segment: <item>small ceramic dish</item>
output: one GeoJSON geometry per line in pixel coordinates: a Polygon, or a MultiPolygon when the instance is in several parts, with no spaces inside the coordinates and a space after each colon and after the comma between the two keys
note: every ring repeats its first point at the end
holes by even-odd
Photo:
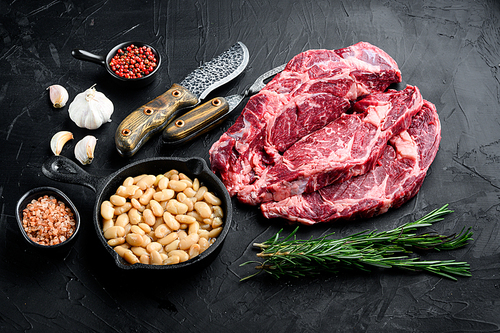
{"type": "Polygon", "coordinates": [[[79,49],[72,50],[72,56],[77,59],[92,62],[103,66],[112,77],[122,83],[132,86],[144,86],[153,82],[159,71],[161,64],[161,55],[155,48],[148,44],[136,41],[129,41],[118,44],[105,55],[107,56],[97,55],[87,51],[79,49]],[[116,55],[119,49],[122,49],[133,44],[138,47],[144,46],[149,47],[156,58],[157,62],[156,68],[149,74],[140,78],[131,79],[119,76],[114,72],[110,66],[111,59],[116,55]]]}
{"type": "Polygon", "coordinates": [[[40,187],[29,190],[18,200],[16,208],[16,218],[21,232],[26,241],[31,245],[37,248],[46,249],[62,248],[71,243],[72,243],[78,233],[80,226],[80,216],[78,211],[70,199],[61,191],[52,187],[40,187]],[[70,208],[74,215],[75,223],[75,229],[72,235],[64,241],[58,244],[52,245],[42,245],[32,240],[28,235],[23,226],[23,210],[33,201],[46,195],[51,196],[64,203],[67,208],[70,208]]]}

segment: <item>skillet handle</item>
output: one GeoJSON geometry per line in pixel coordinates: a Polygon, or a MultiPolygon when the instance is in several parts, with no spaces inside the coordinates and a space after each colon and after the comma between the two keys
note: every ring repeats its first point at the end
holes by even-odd
{"type": "Polygon", "coordinates": [[[78,49],[74,49],[73,51],[72,49],[72,56],[75,58],[80,60],[92,62],[100,65],[105,66],[106,62],[106,58],[103,56],[94,54],[90,52],[83,50],[78,49]]]}
{"type": "Polygon", "coordinates": [[[83,185],[88,187],[96,193],[99,186],[101,178],[89,174],[73,161],[63,156],[51,156],[42,164],[42,171],[45,176],[53,180],[61,182],[83,185]]]}

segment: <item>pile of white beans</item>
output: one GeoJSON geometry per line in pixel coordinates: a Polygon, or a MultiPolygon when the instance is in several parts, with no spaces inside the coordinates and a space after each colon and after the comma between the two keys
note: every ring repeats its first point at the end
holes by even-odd
{"type": "Polygon", "coordinates": [[[188,176],[174,169],[163,174],[157,175],[146,174],[135,177],[128,177],[112,196],[101,204],[102,230],[108,244],[122,257],[130,264],[139,263],[157,265],[171,265],[186,261],[198,255],[207,249],[216,239],[222,231],[223,217],[224,213],[221,207],[221,200],[200,183],[198,179],[191,180],[188,176]]]}

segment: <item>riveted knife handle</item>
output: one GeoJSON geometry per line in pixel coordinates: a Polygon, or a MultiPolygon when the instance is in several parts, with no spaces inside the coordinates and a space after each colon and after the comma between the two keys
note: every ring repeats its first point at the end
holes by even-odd
{"type": "Polygon", "coordinates": [[[165,129],[162,136],[165,143],[174,144],[178,144],[186,142],[193,139],[198,136],[209,131],[220,124],[226,117],[229,109],[229,105],[225,98],[217,97],[193,109],[171,122],[165,129]]]}
{"type": "Polygon", "coordinates": [[[121,122],[116,131],[115,136],[115,142],[118,152],[123,156],[133,156],[137,151],[151,136],[165,128],[180,110],[186,107],[192,106],[198,104],[198,98],[187,89],[177,84],[173,84],[171,88],[161,95],[132,112],[121,122]]]}

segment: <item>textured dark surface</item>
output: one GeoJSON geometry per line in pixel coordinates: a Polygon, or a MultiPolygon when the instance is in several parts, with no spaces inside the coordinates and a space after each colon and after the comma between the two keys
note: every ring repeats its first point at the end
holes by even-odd
{"type": "Polygon", "coordinates": [[[0,331],[5,332],[145,332],[179,331],[188,332],[318,332],[500,332],[500,139],[500,4],[497,0],[459,1],[284,1],[109,1],[0,1],[0,106],[2,118],[0,130],[1,163],[0,272],[0,331]],[[234,223],[219,256],[208,267],[183,277],[119,269],[99,242],[92,225],[92,209],[96,194],[86,187],[51,181],[41,173],[41,163],[51,155],[49,140],[59,130],[71,130],[76,137],[64,148],[62,155],[72,158],[75,142],[90,133],[98,138],[95,161],[85,170],[99,176],[107,176],[128,163],[153,156],[198,156],[208,160],[208,149],[234,121],[244,106],[240,105],[232,116],[219,128],[180,148],[163,146],[159,136],[149,142],[131,159],[120,158],[114,146],[114,130],[128,113],[157,96],[203,62],[223,52],[240,39],[250,49],[250,65],[243,75],[215,93],[232,94],[243,91],[262,73],[285,62],[298,53],[313,48],[337,49],[364,40],[382,48],[399,63],[404,82],[418,86],[424,98],[436,104],[442,124],[441,148],[418,195],[399,209],[369,220],[301,228],[299,235],[305,238],[335,231],[339,237],[369,228],[387,230],[447,203],[456,211],[433,229],[442,233],[458,232],[464,226],[473,226],[474,242],[457,251],[428,254],[427,259],[457,259],[471,263],[472,278],[459,278],[457,282],[422,273],[377,270],[371,273],[348,272],[335,276],[275,281],[263,275],[242,283],[239,279],[254,271],[251,266],[240,267],[240,263],[257,258],[251,243],[265,240],[282,228],[292,230],[280,220],[267,221],[257,209],[234,203],[234,223]],[[37,186],[54,186],[64,191],[78,207],[83,222],[73,249],[60,253],[43,253],[27,246],[15,222],[15,202],[28,190],[37,186]],[[157,48],[164,59],[158,79],[147,87],[136,89],[117,87],[102,67],[71,58],[71,50],[77,48],[104,55],[117,44],[127,40],[147,41],[157,48]],[[55,83],[67,87],[71,98],[94,84],[115,103],[111,122],[94,131],[79,129],[70,121],[66,108],[52,109],[46,88],[55,83]]]}

